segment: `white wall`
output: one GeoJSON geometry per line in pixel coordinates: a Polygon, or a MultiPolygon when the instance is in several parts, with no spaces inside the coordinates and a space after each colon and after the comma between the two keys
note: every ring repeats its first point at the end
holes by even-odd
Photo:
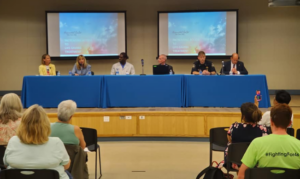
{"type": "MultiPolygon", "coordinates": [[[[155,57],[157,56],[157,11],[176,10],[219,9],[239,9],[239,53],[242,60],[251,74],[267,74],[269,89],[300,89],[300,83],[298,83],[300,75],[297,71],[300,67],[300,7],[286,7],[268,8],[268,0],[204,0],[200,1],[190,0],[105,0],[33,0],[10,0],[8,1],[0,0],[0,7],[0,90],[21,90],[23,76],[37,74],[41,56],[46,50],[45,10],[127,10],[127,39],[129,62],[135,66],[137,74],[141,73],[140,58],[145,59],[145,71],[148,75],[152,73],[152,65],[156,63],[155,57]]],[[[109,74],[111,67],[118,60],[95,60],[89,62],[92,66],[92,70],[97,74],[109,74]]],[[[168,60],[169,64],[173,65],[176,73],[189,74],[194,60],[182,60],[168,60]]],[[[75,61],[55,61],[53,62],[62,75],[67,74],[75,62],[75,61]]],[[[212,60],[219,71],[221,60],[212,60]]]]}

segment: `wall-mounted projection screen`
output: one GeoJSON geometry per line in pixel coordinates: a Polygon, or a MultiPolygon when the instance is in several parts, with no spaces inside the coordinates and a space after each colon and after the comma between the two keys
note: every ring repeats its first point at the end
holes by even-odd
{"type": "Polygon", "coordinates": [[[87,57],[98,57],[102,58],[113,57],[117,57],[120,52],[126,52],[126,12],[46,12],[47,46],[47,52],[52,58],[63,59],[70,57],[75,57],[81,54],[87,57]]]}
{"type": "Polygon", "coordinates": [[[166,54],[170,58],[185,58],[198,56],[197,55],[199,51],[205,51],[207,57],[216,58],[225,58],[237,52],[238,22],[238,10],[227,10],[221,11],[217,11],[196,11],[174,12],[158,12],[158,54],[166,54]]]}

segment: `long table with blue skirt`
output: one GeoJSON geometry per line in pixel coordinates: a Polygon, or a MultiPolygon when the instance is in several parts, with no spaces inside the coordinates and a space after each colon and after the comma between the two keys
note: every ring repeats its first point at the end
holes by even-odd
{"type": "Polygon", "coordinates": [[[21,97],[23,105],[26,108],[34,104],[38,104],[46,108],[56,108],[61,101],[70,99],[75,101],[77,103],[77,107],[88,108],[93,107],[98,108],[102,107],[101,103],[102,99],[101,97],[103,86],[103,76],[25,76],[23,79],[23,84],[22,93],[21,97]]]}
{"type": "Polygon", "coordinates": [[[23,81],[22,100],[24,107],[27,108],[33,104],[38,104],[48,108],[56,108],[62,100],[72,99],[76,102],[78,107],[92,107],[99,108],[122,107],[238,107],[245,102],[253,102],[257,90],[261,90],[262,100],[259,107],[265,108],[270,107],[270,102],[266,77],[265,75],[242,75],[220,76],[188,75],[148,75],[144,76],[134,75],[120,75],[116,76],[107,75],[103,76],[55,76],[51,77],[45,76],[25,76],[23,81]]]}
{"type": "Polygon", "coordinates": [[[242,103],[249,102],[254,102],[254,98],[257,90],[261,90],[262,100],[259,104],[259,107],[264,108],[270,107],[270,101],[267,82],[265,75],[229,75],[211,76],[207,76],[185,75],[184,82],[185,88],[185,107],[240,107],[242,103]]]}

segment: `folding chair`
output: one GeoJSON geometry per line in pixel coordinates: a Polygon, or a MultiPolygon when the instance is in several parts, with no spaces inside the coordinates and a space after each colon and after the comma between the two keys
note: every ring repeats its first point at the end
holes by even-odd
{"type": "Polygon", "coordinates": [[[1,170],[5,169],[3,159],[5,153],[6,147],[5,145],[0,145],[0,166],[1,170]]]}
{"type": "Polygon", "coordinates": [[[89,128],[85,128],[81,127],[82,132],[84,136],[84,139],[86,143],[87,148],[92,152],[95,152],[95,179],[97,179],[97,155],[99,156],[99,160],[100,178],[102,177],[101,160],[100,147],[97,143],[97,130],[95,129],[89,128]]]}
{"type": "MultiPolygon", "coordinates": [[[[294,128],[287,128],[287,132],[289,135],[294,137],[294,132],[295,134],[294,128]]],[[[267,127],[268,133],[272,134],[270,133],[272,133],[271,127],[267,127]]]]}
{"type": "Polygon", "coordinates": [[[55,170],[41,169],[43,170],[37,169],[9,169],[5,170],[2,170],[0,173],[0,178],[3,179],[42,179],[59,179],[59,173],[55,170]]]}
{"type": "Polygon", "coordinates": [[[239,171],[235,169],[234,170],[231,166],[231,163],[236,163],[234,164],[240,165],[242,164],[241,160],[243,157],[243,156],[247,149],[250,144],[250,143],[246,142],[248,143],[233,143],[229,145],[228,150],[227,161],[226,165],[227,175],[228,177],[229,172],[234,171],[239,171]]]}
{"type": "Polygon", "coordinates": [[[300,129],[297,129],[296,133],[296,137],[299,141],[300,139],[300,129]]]}
{"type": "Polygon", "coordinates": [[[210,131],[210,154],[209,165],[211,165],[212,161],[212,151],[215,151],[224,152],[227,146],[228,141],[227,136],[227,131],[224,129],[228,129],[230,127],[218,127],[216,128],[211,128],[210,131]]]}

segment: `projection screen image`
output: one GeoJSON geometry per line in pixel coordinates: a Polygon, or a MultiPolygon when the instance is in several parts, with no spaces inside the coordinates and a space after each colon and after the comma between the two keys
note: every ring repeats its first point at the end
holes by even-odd
{"type": "Polygon", "coordinates": [[[47,13],[47,24],[48,52],[51,57],[70,57],[77,56],[80,54],[87,56],[117,56],[121,52],[125,52],[126,48],[125,31],[125,13],[97,13],[81,12],[77,13],[65,12],[59,13],[47,13]]]}
{"type": "Polygon", "coordinates": [[[165,54],[169,56],[195,56],[200,51],[205,51],[207,56],[226,56],[231,54],[237,52],[237,11],[218,11],[216,12],[179,12],[159,13],[159,54],[165,54]]]}

